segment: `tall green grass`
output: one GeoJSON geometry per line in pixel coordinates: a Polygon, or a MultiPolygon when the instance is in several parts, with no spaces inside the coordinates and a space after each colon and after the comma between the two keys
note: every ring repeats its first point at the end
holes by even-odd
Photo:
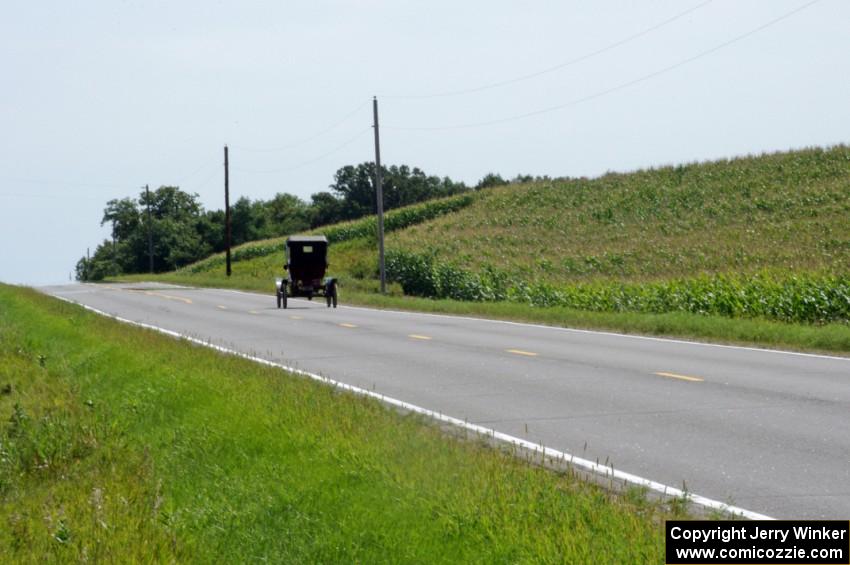
{"type": "Polygon", "coordinates": [[[696,314],[769,319],[794,323],[847,323],[850,319],[850,275],[779,275],[763,272],[752,275],[717,275],[643,283],[594,282],[558,287],[542,282],[531,284],[489,267],[481,273],[474,273],[450,263],[439,262],[433,256],[392,250],[386,260],[388,279],[400,283],[405,293],[416,296],[474,301],[512,301],[539,307],[559,306],[576,309],[603,312],[633,312],[650,313],[685,312],[696,314]]]}
{"type": "Polygon", "coordinates": [[[656,562],[662,560],[664,506],[630,495],[622,497],[564,474],[547,471],[473,440],[449,439],[439,429],[418,417],[399,414],[370,399],[343,394],[313,382],[108,320],[27,290],[0,285],[0,525],[0,562],[248,562],[558,562],[656,562]]]}

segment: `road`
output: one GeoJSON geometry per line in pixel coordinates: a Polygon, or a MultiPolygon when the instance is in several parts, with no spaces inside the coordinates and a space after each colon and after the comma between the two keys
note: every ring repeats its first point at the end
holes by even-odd
{"type": "Polygon", "coordinates": [[[153,325],[360,387],[590,460],[608,461],[621,470],[720,501],[776,518],[846,518],[850,517],[850,359],[713,345],[466,318],[346,307],[327,309],[323,301],[290,300],[290,309],[277,310],[273,296],[233,291],[146,284],[124,285],[73,285],[46,287],[41,290],[124,318],[153,325]]]}

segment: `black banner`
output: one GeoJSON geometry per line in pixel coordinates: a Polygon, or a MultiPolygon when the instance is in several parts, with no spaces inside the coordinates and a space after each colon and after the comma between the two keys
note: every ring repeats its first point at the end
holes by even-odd
{"type": "Polygon", "coordinates": [[[681,521],[666,521],[666,563],[670,565],[735,564],[740,565],[795,564],[818,565],[850,565],[850,521],[793,521],[789,520],[771,521],[681,521]]]}

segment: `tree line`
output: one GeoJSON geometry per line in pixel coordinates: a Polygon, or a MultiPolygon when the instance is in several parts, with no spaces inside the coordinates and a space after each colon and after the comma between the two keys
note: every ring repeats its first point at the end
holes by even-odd
{"type": "MultiPolygon", "coordinates": [[[[77,280],[100,280],[108,276],[149,272],[148,237],[152,239],[154,272],[171,271],[225,249],[225,210],[205,210],[199,201],[199,196],[182,191],[178,186],[162,186],[149,192],[143,191],[137,198],[127,197],[108,201],[100,225],[111,225],[111,237],[98,245],[92,255],[81,257],[76,266],[77,280]]],[[[320,226],[358,218],[376,213],[374,178],[375,164],[370,162],[338,168],[329,190],[313,194],[309,203],[289,193],[279,193],[269,200],[239,198],[231,207],[231,242],[233,246],[250,241],[293,234],[320,226]]],[[[444,177],[428,175],[419,168],[402,166],[382,166],[382,183],[385,211],[427,200],[508,183],[498,175],[490,173],[472,188],[444,177]]],[[[516,177],[520,182],[531,177],[516,177]]]]}

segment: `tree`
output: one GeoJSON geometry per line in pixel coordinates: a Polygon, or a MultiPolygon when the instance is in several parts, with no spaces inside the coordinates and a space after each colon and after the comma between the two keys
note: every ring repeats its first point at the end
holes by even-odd
{"type": "Polygon", "coordinates": [[[499,174],[495,174],[491,172],[487,174],[476,184],[475,189],[481,189],[504,185],[508,184],[508,181],[502,178],[499,174]]]}
{"type": "MultiPolygon", "coordinates": [[[[210,252],[211,246],[202,241],[196,229],[197,223],[202,216],[202,208],[198,200],[199,196],[181,191],[177,186],[162,186],[148,195],[143,191],[139,199],[141,209],[146,209],[148,202],[150,203],[153,240],[154,246],[154,270],[157,272],[175,269],[200,259],[210,252]]],[[[145,239],[147,236],[147,218],[145,214],[143,231],[145,239]]],[[[134,249],[138,253],[138,246],[134,249]]],[[[148,255],[145,249],[144,256],[148,255]]]]}
{"type": "Polygon", "coordinates": [[[337,194],[342,201],[341,214],[340,220],[349,220],[376,213],[376,190],[374,184],[374,177],[375,167],[374,163],[368,162],[355,166],[346,166],[338,170],[334,176],[334,183],[330,185],[331,190],[337,194]]]}
{"type": "Polygon", "coordinates": [[[324,191],[311,195],[310,216],[310,227],[313,228],[324,225],[335,223],[342,220],[343,216],[342,210],[343,206],[343,201],[329,192],[324,191]]]}
{"type": "Polygon", "coordinates": [[[392,166],[384,171],[384,187],[385,209],[391,209],[406,206],[427,200],[447,196],[468,190],[464,183],[455,183],[447,177],[442,179],[436,176],[428,176],[420,169],[416,167],[412,169],[404,164],[400,166],[392,166]]]}
{"type": "MultiPolygon", "coordinates": [[[[152,218],[159,219],[169,218],[181,221],[201,215],[201,206],[198,200],[199,196],[181,191],[177,186],[163,186],[149,194],[152,218]]],[[[139,201],[141,206],[144,210],[148,202],[147,192],[142,192],[139,201]]]]}
{"type": "Polygon", "coordinates": [[[130,238],[135,231],[139,229],[139,225],[141,221],[139,208],[136,201],[130,198],[124,198],[122,199],[115,199],[108,201],[104,213],[101,223],[102,226],[108,223],[112,223],[112,237],[116,240],[124,240],[130,238]]]}
{"type": "Polygon", "coordinates": [[[536,178],[532,175],[526,175],[518,174],[510,180],[510,183],[515,184],[521,184],[526,183],[533,182],[541,179],[536,178]]]}
{"type": "MultiPolygon", "coordinates": [[[[402,166],[382,167],[382,189],[384,197],[384,209],[389,210],[435,198],[443,197],[469,190],[463,183],[456,183],[447,178],[426,175],[421,169],[402,166]]],[[[376,213],[376,189],[374,185],[375,164],[370,161],[356,166],[346,166],[337,171],[334,178],[335,182],[329,187],[338,197],[340,204],[335,221],[349,220],[376,213]]],[[[327,197],[322,196],[323,203],[327,205],[327,197]]],[[[318,195],[314,195],[315,202],[318,195]]]]}
{"type": "Polygon", "coordinates": [[[117,258],[117,246],[114,241],[104,240],[96,249],[94,254],[91,258],[83,257],[79,260],[76,266],[76,276],[77,280],[86,281],[96,281],[101,280],[105,277],[119,275],[121,271],[117,258]]]}
{"type": "MultiPolygon", "coordinates": [[[[95,258],[99,257],[108,244],[110,248],[110,254],[119,272],[138,272],[147,267],[147,258],[146,219],[141,210],[140,205],[141,199],[124,198],[110,200],[104,210],[101,225],[112,224],[112,242],[103,242],[95,251],[95,258]]],[[[102,268],[94,270],[94,258],[89,266],[90,270],[98,273],[105,272],[102,268]]]]}
{"type": "Polygon", "coordinates": [[[253,201],[246,197],[240,197],[231,208],[231,241],[232,245],[238,245],[247,242],[267,237],[266,222],[266,215],[263,201],[259,200],[253,201]]]}
{"type": "Polygon", "coordinates": [[[102,225],[112,223],[112,241],[105,241],[97,247],[91,259],[83,258],[77,263],[77,278],[81,280],[98,280],[103,277],[122,273],[145,272],[148,268],[148,229],[153,233],[155,271],[172,270],[197,260],[208,254],[213,247],[202,238],[198,225],[203,225],[204,216],[197,194],[190,194],[172,186],[164,186],[152,192],[142,191],[137,201],[130,198],[110,200],[104,210],[102,225]],[[151,221],[147,216],[148,203],[151,210],[151,221]]]}
{"type": "Polygon", "coordinates": [[[266,223],[269,237],[288,235],[300,232],[310,227],[310,211],[308,205],[302,200],[296,196],[284,193],[277,193],[274,198],[265,204],[266,214],[266,223]]]}
{"type": "MultiPolygon", "coordinates": [[[[149,269],[148,232],[152,233],[154,252],[154,271],[172,270],[198,260],[210,253],[223,251],[225,246],[225,216],[222,210],[204,211],[196,195],[184,192],[175,186],[162,186],[149,193],[143,191],[137,199],[125,198],[108,200],[100,225],[112,224],[112,241],[105,241],[98,246],[91,258],[82,257],[77,263],[77,279],[87,280],[125,273],[145,272],[149,269]]],[[[329,190],[313,194],[309,204],[291,194],[279,193],[268,201],[239,198],[231,209],[232,245],[260,239],[293,234],[309,228],[358,218],[376,213],[376,193],[374,185],[375,163],[365,162],[355,166],[350,165],[338,169],[329,190]]],[[[384,208],[388,210],[469,190],[464,184],[426,174],[419,168],[402,165],[382,168],[384,208]]]]}
{"type": "Polygon", "coordinates": [[[211,247],[212,252],[220,252],[225,250],[225,212],[222,210],[214,210],[212,211],[207,211],[196,219],[195,228],[202,241],[211,247]]]}

